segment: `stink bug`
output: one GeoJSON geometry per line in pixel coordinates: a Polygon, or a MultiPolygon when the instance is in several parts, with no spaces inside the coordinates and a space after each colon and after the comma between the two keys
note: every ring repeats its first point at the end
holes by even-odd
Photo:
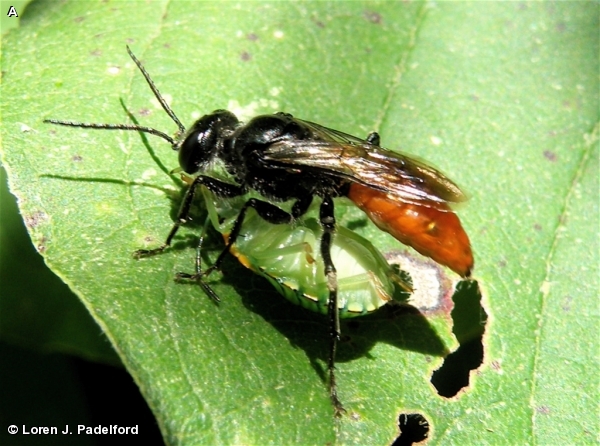
{"type": "MultiPolygon", "coordinates": [[[[278,225],[265,222],[255,211],[249,211],[238,236],[230,251],[244,266],[267,279],[288,300],[312,311],[327,314],[329,291],[324,269],[324,262],[318,245],[323,231],[317,219],[303,216],[292,225],[278,225]]],[[[340,318],[348,318],[367,314],[394,300],[403,300],[411,290],[411,285],[406,276],[395,270],[368,240],[342,226],[338,226],[331,247],[331,257],[337,268],[338,290],[338,310],[340,318]]],[[[232,228],[241,208],[248,198],[244,196],[225,199],[216,196],[203,186],[201,190],[211,223],[228,244],[232,228]]]]}

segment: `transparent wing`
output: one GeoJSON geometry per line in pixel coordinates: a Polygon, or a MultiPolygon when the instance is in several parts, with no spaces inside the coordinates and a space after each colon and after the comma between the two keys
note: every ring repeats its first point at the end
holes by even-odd
{"type": "Polygon", "coordinates": [[[297,118],[293,118],[301,122],[311,129],[314,133],[320,139],[333,142],[338,142],[344,144],[368,144],[366,140],[354,136],[340,131],[323,126],[313,122],[302,120],[297,118]]]}
{"type": "Polygon", "coordinates": [[[311,123],[307,123],[322,140],[287,140],[272,144],[264,153],[265,160],[276,166],[292,170],[302,166],[362,184],[368,187],[384,191],[394,199],[433,206],[437,203],[455,203],[465,201],[466,197],[457,185],[436,169],[416,159],[370,144],[364,140],[311,123]]]}

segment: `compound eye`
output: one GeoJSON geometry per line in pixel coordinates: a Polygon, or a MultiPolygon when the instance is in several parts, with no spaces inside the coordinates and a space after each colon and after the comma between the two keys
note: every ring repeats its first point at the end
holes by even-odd
{"type": "Polygon", "coordinates": [[[211,151],[206,145],[206,132],[196,130],[189,133],[179,147],[179,162],[180,166],[186,173],[191,174],[198,172],[209,159],[211,151]]]}

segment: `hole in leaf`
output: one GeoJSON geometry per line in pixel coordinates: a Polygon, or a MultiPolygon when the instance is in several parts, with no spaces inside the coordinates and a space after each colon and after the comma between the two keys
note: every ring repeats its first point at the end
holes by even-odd
{"type": "Polygon", "coordinates": [[[428,438],[430,427],[426,418],[422,415],[418,413],[402,413],[398,419],[398,425],[401,433],[397,439],[392,444],[392,446],[409,446],[422,441],[428,438]]]}
{"type": "Polygon", "coordinates": [[[478,368],[482,364],[484,354],[483,337],[488,316],[481,304],[481,293],[477,281],[473,280],[460,281],[453,296],[454,307],[451,313],[453,321],[453,332],[459,344],[458,348],[447,356],[441,367],[433,373],[431,380],[439,395],[449,398],[454,396],[463,388],[469,385],[469,372],[478,368]]]}

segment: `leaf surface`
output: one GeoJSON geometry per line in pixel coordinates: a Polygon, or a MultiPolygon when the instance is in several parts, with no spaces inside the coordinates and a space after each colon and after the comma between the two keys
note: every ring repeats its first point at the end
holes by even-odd
{"type": "MultiPolygon", "coordinates": [[[[598,279],[598,3],[362,3],[196,3],[189,2],[33,3],[2,45],[2,160],[32,239],[50,268],[69,285],[104,331],[152,407],[168,444],[389,444],[398,436],[397,417],[401,412],[419,411],[429,420],[432,443],[502,444],[595,442],[598,434],[598,336],[598,279]],[[170,133],[176,129],[159,107],[124,49],[128,43],[185,124],[212,110],[227,107],[244,118],[280,110],[358,136],[379,130],[383,146],[412,153],[441,168],[470,194],[472,200],[458,211],[472,241],[476,258],[475,276],[483,286],[487,315],[485,365],[471,377],[472,386],[450,401],[437,395],[428,381],[445,353],[456,346],[447,312],[424,312],[428,317],[379,313],[343,328],[352,341],[341,346],[337,368],[340,396],[351,415],[335,421],[323,378],[328,344],[326,319],[292,306],[231,257],[211,283],[223,301],[216,307],[197,286],[173,282],[175,272],[192,270],[198,225],[188,225],[171,250],[149,259],[133,260],[133,250],[162,243],[180,204],[180,186],[163,172],[178,166],[176,157],[164,141],[132,133],[60,128],[42,124],[44,118],[116,123],[128,121],[119,98],[141,123],[170,133]],[[147,153],[154,150],[164,169],[147,153]]],[[[401,249],[397,243],[349,211],[343,217],[386,254],[401,249]]],[[[214,238],[210,257],[219,252],[219,240],[214,238]]]]}

